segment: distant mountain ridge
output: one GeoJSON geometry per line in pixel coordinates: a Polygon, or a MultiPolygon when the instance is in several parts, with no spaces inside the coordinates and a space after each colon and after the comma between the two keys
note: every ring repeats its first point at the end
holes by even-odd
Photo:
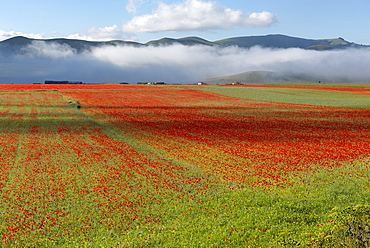
{"type": "Polygon", "coordinates": [[[164,45],[180,44],[185,45],[206,45],[226,47],[229,46],[236,46],[244,48],[249,48],[255,46],[259,46],[267,48],[297,48],[319,50],[342,49],[353,47],[369,47],[367,46],[347,41],[340,37],[335,39],[307,39],[288,36],[284,35],[276,34],[277,35],[253,36],[235,37],[216,41],[212,42],[198,37],[189,37],[177,39],[167,38],[163,38],[159,40],[150,41],[145,45],[153,45],[157,46],[164,45]]]}
{"type": "Polygon", "coordinates": [[[91,41],[59,38],[55,39],[32,39],[20,36],[11,38],[0,42],[0,50],[3,54],[10,53],[18,53],[21,49],[30,45],[35,41],[41,41],[47,44],[54,43],[61,45],[67,45],[79,53],[90,50],[96,47],[109,46],[132,46],[136,47],[153,46],[165,46],[179,44],[188,46],[201,45],[220,47],[237,46],[243,48],[249,48],[255,46],[259,46],[267,48],[296,48],[318,50],[343,49],[354,47],[357,48],[366,47],[370,47],[370,46],[358,44],[344,40],[343,38],[329,39],[309,39],[294,37],[278,34],[269,34],[271,35],[259,36],[249,36],[235,37],[214,41],[209,41],[199,37],[186,37],[177,39],[171,38],[164,38],[143,43],[117,40],[107,41],[91,41]]]}
{"type": "Polygon", "coordinates": [[[0,52],[2,51],[6,53],[10,53],[19,51],[24,48],[30,45],[36,41],[44,42],[47,44],[53,44],[66,45],[73,49],[78,53],[90,50],[96,47],[109,46],[129,45],[132,46],[145,46],[141,44],[134,42],[116,40],[108,41],[91,41],[72,39],[59,38],[53,39],[34,39],[18,36],[0,42],[0,52]]]}

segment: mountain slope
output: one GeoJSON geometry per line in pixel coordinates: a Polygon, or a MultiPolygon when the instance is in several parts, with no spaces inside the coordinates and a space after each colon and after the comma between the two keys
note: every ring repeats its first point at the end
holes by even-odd
{"type": "Polygon", "coordinates": [[[214,43],[204,39],[197,37],[186,37],[184,38],[177,39],[169,38],[164,38],[157,40],[147,42],[146,45],[159,46],[171,45],[175,44],[190,45],[206,45],[210,46],[215,45],[214,43]]]}
{"type": "MultiPolygon", "coordinates": [[[[219,77],[214,78],[204,79],[203,82],[209,84],[232,84],[236,83],[247,84],[262,84],[285,83],[320,83],[318,82],[327,83],[340,83],[344,82],[349,83],[360,83],[359,81],[353,80],[351,78],[331,77],[320,77],[304,74],[298,74],[278,72],[266,71],[250,71],[238,74],[219,77]]],[[[361,83],[370,83],[370,79],[366,81],[361,81],[361,83]]]]}
{"type": "Polygon", "coordinates": [[[245,84],[261,84],[273,83],[306,82],[312,82],[316,81],[315,79],[300,75],[289,75],[277,72],[265,71],[248,71],[248,72],[220,77],[206,79],[202,82],[209,84],[230,84],[239,82],[245,84]]]}
{"type": "Polygon", "coordinates": [[[91,41],[72,39],[59,38],[53,39],[32,39],[20,36],[14,37],[0,42],[0,50],[3,54],[7,54],[18,53],[22,51],[22,49],[30,45],[34,42],[44,42],[47,44],[55,44],[64,45],[68,46],[74,50],[78,53],[81,53],[85,51],[88,51],[96,47],[109,46],[125,46],[123,45],[132,46],[144,46],[143,44],[134,42],[123,41],[117,40],[99,42],[101,41],[91,41]]]}
{"type": "Polygon", "coordinates": [[[267,35],[265,36],[256,36],[238,37],[221,40],[215,42],[216,44],[224,46],[228,46],[233,45],[241,47],[247,48],[258,45],[258,46],[272,48],[292,48],[313,49],[317,46],[321,46],[321,51],[324,45],[328,49],[336,49],[352,47],[358,47],[362,45],[354,44],[346,41],[342,38],[332,39],[322,39],[318,40],[293,37],[282,35],[267,35]]]}
{"type": "Polygon", "coordinates": [[[255,46],[259,46],[269,48],[295,48],[319,50],[342,49],[353,47],[370,47],[349,42],[342,38],[332,39],[318,39],[320,40],[298,38],[284,35],[275,34],[273,35],[235,37],[212,42],[199,37],[186,37],[177,39],[171,38],[164,38],[157,40],[150,41],[144,44],[136,42],[132,42],[116,40],[99,42],[100,41],[92,41],[69,39],[33,39],[22,37],[14,37],[0,42],[0,52],[3,54],[21,53],[22,49],[28,46],[34,42],[42,41],[48,44],[52,43],[56,44],[69,46],[78,53],[91,50],[96,47],[109,46],[133,46],[137,47],[146,46],[166,46],[175,44],[179,44],[187,46],[198,45],[214,46],[219,47],[238,46],[242,48],[249,48],[255,46]]]}
{"type": "Polygon", "coordinates": [[[342,49],[352,47],[366,47],[362,45],[349,42],[340,37],[335,39],[321,39],[317,40],[313,39],[308,39],[293,37],[277,34],[272,35],[258,36],[252,36],[236,37],[225,39],[220,40],[212,42],[206,40],[198,37],[189,37],[177,39],[171,38],[164,38],[157,40],[151,41],[146,43],[146,45],[163,46],[175,44],[190,45],[206,45],[227,47],[228,46],[238,46],[244,48],[249,48],[255,46],[259,46],[269,48],[297,48],[319,50],[342,49]]]}

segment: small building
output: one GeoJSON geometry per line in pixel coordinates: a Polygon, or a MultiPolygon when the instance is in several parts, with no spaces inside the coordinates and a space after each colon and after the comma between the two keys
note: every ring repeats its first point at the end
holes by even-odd
{"type": "Polygon", "coordinates": [[[68,81],[57,81],[51,80],[47,80],[46,79],[45,84],[68,84],[68,81]]]}
{"type": "Polygon", "coordinates": [[[79,81],[63,81],[51,80],[47,80],[46,79],[45,84],[83,84],[83,82],[79,81]]]}

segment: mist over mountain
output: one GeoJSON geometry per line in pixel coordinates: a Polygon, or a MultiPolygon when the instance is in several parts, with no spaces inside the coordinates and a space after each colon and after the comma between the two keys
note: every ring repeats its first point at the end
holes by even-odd
{"type": "Polygon", "coordinates": [[[266,48],[298,48],[316,50],[324,50],[339,49],[354,48],[369,47],[367,46],[347,41],[340,37],[335,39],[306,39],[276,34],[278,35],[252,36],[236,37],[214,41],[209,41],[199,37],[188,37],[176,39],[172,38],[164,38],[143,43],[116,40],[110,41],[90,41],[70,39],[32,39],[20,36],[11,38],[0,42],[0,48],[2,52],[16,52],[23,48],[28,46],[35,42],[41,41],[47,44],[56,44],[69,47],[79,53],[86,51],[90,51],[95,48],[106,46],[132,46],[136,47],[147,46],[166,46],[179,44],[188,46],[199,45],[222,47],[236,46],[242,48],[250,48],[254,46],[258,46],[266,48]]]}
{"type": "Polygon", "coordinates": [[[219,77],[224,77],[225,83],[242,78],[248,83],[283,82],[317,81],[344,82],[370,82],[370,47],[346,41],[342,38],[313,40],[279,35],[268,35],[264,36],[250,36],[230,38],[217,41],[210,41],[197,37],[189,37],[177,39],[165,38],[145,43],[129,42],[119,40],[100,42],[66,39],[31,39],[23,37],[16,37],[0,42],[0,83],[23,83],[42,82],[46,80],[72,80],[96,83],[101,82],[126,82],[135,83],[139,81],[164,81],[170,83],[192,83],[210,78],[219,78],[215,82],[223,83],[219,77]]]}

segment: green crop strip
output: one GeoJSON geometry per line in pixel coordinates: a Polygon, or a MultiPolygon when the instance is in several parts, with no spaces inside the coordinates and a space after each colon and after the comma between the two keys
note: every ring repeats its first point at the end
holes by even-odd
{"type": "Polygon", "coordinates": [[[364,109],[370,109],[370,95],[362,95],[346,92],[330,91],[311,89],[272,88],[254,87],[229,87],[225,86],[219,87],[205,87],[193,88],[193,89],[205,91],[220,94],[227,96],[260,101],[276,102],[281,103],[300,104],[320,106],[340,107],[364,109]]]}

